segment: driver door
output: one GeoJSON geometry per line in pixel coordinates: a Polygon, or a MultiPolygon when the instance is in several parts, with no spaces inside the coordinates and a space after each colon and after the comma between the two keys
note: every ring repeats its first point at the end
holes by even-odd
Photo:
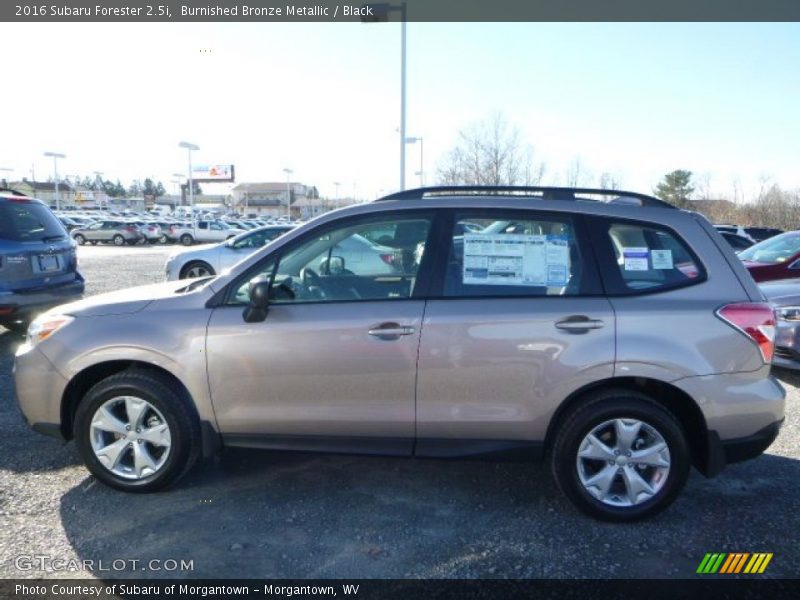
{"type": "Polygon", "coordinates": [[[207,352],[209,383],[217,419],[225,444],[282,448],[411,454],[414,439],[416,366],[425,301],[422,297],[427,282],[420,277],[419,265],[395,265],[391,247],[369,241],[374,229],[390,230],[399,222],[414,221],[419,227],[418,245],[427,245],[433,216],[405,211],[393,217],[347,219],[323,225],[274,252],[234,283],[225,304],[213,311],[208,327],[207,352]],[[265,321],[245,324],[242,314],[251,280],[270,280],[272,301],[265,321]]]}

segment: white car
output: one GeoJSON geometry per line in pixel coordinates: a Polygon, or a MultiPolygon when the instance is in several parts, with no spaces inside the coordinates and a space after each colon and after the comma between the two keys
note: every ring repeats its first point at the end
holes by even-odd
{"type": "Polygon", "coordinates": [[[169,239],[180,242],[182,244],[188,246],[196,242],[207,243],[220,242],[234,237],[244,231],[240,229],[229,227],[226,223],[219,221],[201,220],[196,222],[194,228],[191,224],[185,225],[177,225],[170,228],[166,234],[169,239]]]}
{"type": "Polygon", "coordinates": [[[235,264],[257,249],[290,230],[294,227],[287,224],[263,227],[242,233],[222,243],[210,245],[205,245],[189,250],[175,252],[168,257],[166,264],[166,274],[167,280],[172,280],[212,276],[235,264]]]}

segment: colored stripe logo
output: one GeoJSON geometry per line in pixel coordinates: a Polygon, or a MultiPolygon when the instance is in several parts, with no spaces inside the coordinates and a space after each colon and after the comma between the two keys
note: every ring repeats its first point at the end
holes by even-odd
{"type": "Polygon", "coordinates": [[[773,557],[773,553],[707,553],[704,557],[697,569],[696,573],[701,574],[737,574],[741,573],[750,574],[762,574],[773,557]]]}

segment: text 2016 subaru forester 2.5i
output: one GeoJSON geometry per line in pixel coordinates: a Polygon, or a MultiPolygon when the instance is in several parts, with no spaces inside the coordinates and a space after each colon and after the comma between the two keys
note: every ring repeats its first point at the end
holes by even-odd
{"type": "Polygon", "coordinates": [[[34,430],[74,439],[90,471],[105,484],[127,491],[152,491],[175,481],[199,456],[224,446],[442,457],[513,454],[548,458],[559,487],[578,508],[596,517],[623,522],[651,515],[667,507],[683,489],[691,464],[710,477],[730,463],[758,456],[772,443],[784,418],[784,389],[769,375],[775,323],[772,310],[730,247],[704,218],[641,194],[564,188],[430,188],[397,193],[375,202],[330,212],[278,238],[217,277],[165,283],[104,295],[54,309],[34,322],[15,359],[16,387],[23,413],[34,430]],[[354,235],[393,249],[387,257],[397,269],[371,274],[358,267],[359,257],[337,255],[337,246],[354,235]]]}

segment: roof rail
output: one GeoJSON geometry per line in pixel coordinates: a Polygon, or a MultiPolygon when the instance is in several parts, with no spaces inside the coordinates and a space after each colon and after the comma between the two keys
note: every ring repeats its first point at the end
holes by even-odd
{"type": "Polygon", "coordinates": [[[577,195],[607,196],[609,203],[614,203],[674,209],[678,209],[673,205],[649,195],[633,192],[594,188],[550,187],[542,186],[433,186],[412,189],[394,193],[377,199],[376,201],[397,200],[413,200],[428,197],[455,196],[512,196],[538,198],[544,200],[595,200],[592,198],[582,198],[577,195]]]}
{"type": "Polygon", "coordinates": [[[9,192],[13,194],[18,196],[27,197],[28,195],[24,193],[14,189],[1,186],[0,187],[0,192],[9,192]]]}

